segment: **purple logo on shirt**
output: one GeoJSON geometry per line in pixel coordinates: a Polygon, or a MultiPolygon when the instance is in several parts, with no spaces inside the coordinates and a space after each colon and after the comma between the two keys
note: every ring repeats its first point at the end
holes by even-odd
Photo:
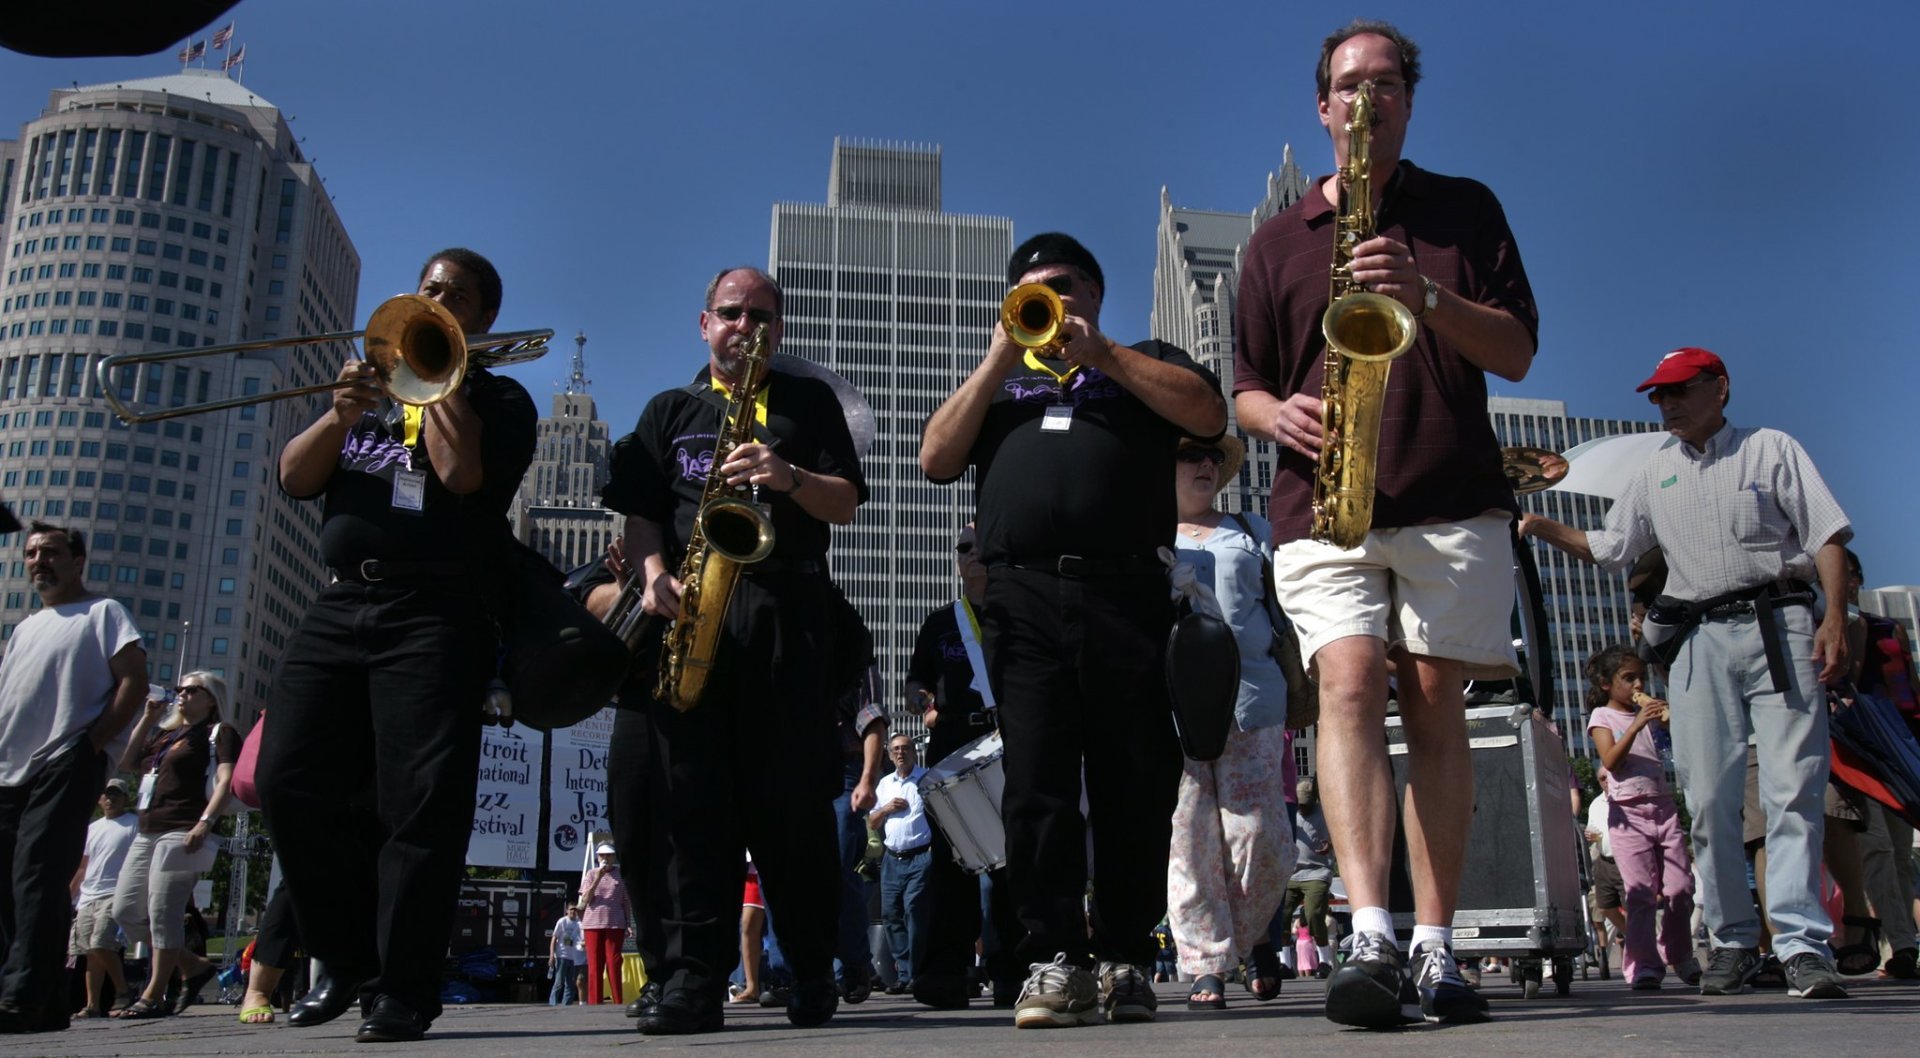
{"type": "Polygon", "coordinates": [[[683,480],[704,482],[711,473],[715,454],[710,444],[718,437],[714,432],[683,435],[672,440],[675,447],[675,458],[680,468],[683,480]],[[703,441],[709,443],[705,446],[699,445],[703,441]]]}
{"type": "Polygon", "coordinates": [[[1057,396],[1059,387],[1050,380],[1029,377],[1010,379],[1003,383],[1004,389],[1017,403],[1065,403],[1077,407],[1090,401],[1116,398],[1121,394],[1121,387],[1110,378],[1097,370],[1088,368],[1077,372],[1064,384],[1066,390],[1064,400],[1057,396]]]}
{"type": "Polygon", "coordinates": [[[943,659],[950,661],[966,661],[968,657],[964,642],[957,637],[942,639],[940,646],[943,659]]]}
{"type": "Polygon", "coordinates": [[[346,437],[338,466],[344,468],[374,474],[396,465],[411,470],[411,452],[401,440],[385,435],[377,429],[355,429],[346,437]]]}

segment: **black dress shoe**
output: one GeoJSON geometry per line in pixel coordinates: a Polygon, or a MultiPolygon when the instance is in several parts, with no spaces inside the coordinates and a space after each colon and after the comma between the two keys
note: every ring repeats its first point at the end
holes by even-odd
{"type": "Polygon", "coordinates": [[[836,1012],[839,1000],[838,992],[830,976],[819,980],[796,983],[792,988],[786,1009],[789,1022],[798,1027],[814,1027],[826,1023],[836,1012]]]}
{"type": "Polygon", "coordinates": [[[306,996],[291,1006],[288,1018],[289,1023],[296,1026],[309,1027],[325,1024],[342,1015],[357,1002],[361,981],[323,972],[306,996]]]}
{"type": "Polygon", "coordinates": [[[643,985],[634,1001],[625,1007],[626,1017],[639,1017],[647,1007],[654,1005],[660,1002],[663,997],[663,990],[661,985],[658,981],[650,980],[643,985]]]}
{"type": "Polygon", "coordinates": [[[391,996],[381,995],[373,1001],[369,1015],[360,1026],[355,1037],[356,1042],[414,1042],[422,1039],[429,1024],[427,1020],[404,1003],[391,996]]]}
{"type": "Polygon", "coordinates": [[[934,975],[922,975],[913,982],[912,997],[919,1003],[937,1010],[958,1010],[967,1008],[974,988],[963,978],[934,975]]]}
{"type": "Polygon", "coordinates": [[[719,1031],[723,1026],[723,1010],[719,997],[689,988],[680,988],[665,991],[661,999],[645,1008],[638,1016],[638,1031],[645,1035],[687,1035],[719,1031]]]}

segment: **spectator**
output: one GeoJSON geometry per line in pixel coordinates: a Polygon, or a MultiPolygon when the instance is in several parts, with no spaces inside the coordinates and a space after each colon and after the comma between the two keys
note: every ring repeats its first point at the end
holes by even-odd
{"type": "Polygon", "coordinates": [[[579,903],[568,904],[562,916],[554,925],[550,944],[549,967],[554,980],[548,1002],[549,1006],[563,1006],[580,1002],[580,998],[576,983],[575,966],[583,960],[584,931],[581,922],[582,909],[579,903]]]}
{"type": "Polygon", "coordinates": [[[273,997],[286,970],[294,964],[295,952],[299,945],[299,934],[293,911],[291,896],[283,879],[260,918],[258,933],[253,943],[247,990],[242,1000],[238,1020],[244,1024],[268,1024],[274,1021],[273,997]]]}
{"type": "Polygon", "coordinates": [[[68,954],[85,960],[87,1005],[74,1016],[88,1018],[107,1016],[109,999],[103,988],[110,981],[123,1009],[131,1001],[120,954],[119,930],[112,917],[113,896],[120,872],[137,830],[138,818],[131,810],[131,792],[125,780],[111,779],[99,799],[102,815],[89,826],[81,866],[74,878],[74,895],[77,905],[68,954]]]}
{"type": "MultiPolygon", "coordinates": [[[[1328,932],[1329,893],[1334,871],[1333,851],[1315,780],[1308,778],[1296,783],[1297,808],[1294,831],[1296,863],[1279,917],[1283,927],[1290,925],[1295,911],[1300,911],[1319,960],[1313,970],[1314,976],[1324,978],[1330,973],[1334,960],[1328,932]]],[[[1290,972],[1294,966],[1294,945],[1284,945],[1281,954],[1284,964],[1290,972]]]]}
{"type": "Polygon", "coordinates": [[[146,656],[133,617],[121,603],[92,594],[84,587],[85,545],[82,533],[34,521],[27,536],[24,556],[28,573],[43,606],[16,626],[0,665],[0,950],[6,957],[0,972],[0,1034],[61,1030],[70,1022],[63,967],[71,912],[70,880],[83,854],[87,818],[111,768],[109,748],[116,750],[145,690],[146,656]]]}
{"type": "Polygon", "coordinates": [[[918,785],[926,771],[918,766],[918,755],[910,736],[896,735],[889,741],[889,753],[896,770],[880,780],[875,793],[879,803],[869,817],[871,825],[881,830],[886,852],[882,865],[881,897],[897,974],[909,990],[916,975],[923,972],[930,925],[925,883],[933,835],[918,785]]]}
{"type": "Polygon", "coordinates": [[[152,969],[141,997],[119,1014],[124,1020],[159,1017],[186,1010],[217,971],[216,965],[186,948],[185,919],[195,881],[212,866],[217,848],[208,836],[228,801],[233,770],[242,742],[228,721],[228,690],[224,679],[206,670],[184,675],[164,720],[155,725],[166,702],[150,698],[121,761],[122,770],[141,772],[139,831],[125,862],[115,894],[113,916],[131,941],[152,943],[152,969]],[[177,1005],[170,1007],[164,1001],[169,981],[176,968],[186,978],[177,1005]]]}
{"type": "Polygon", "coordinates": [[[627,893],[619,868],[614,862],[614,846],[603,842],[596,849],[597,865],[584,874],[580,890],[581,926],[584,931],[587,969],[586,1004],[599,1004],[602,1000],[601,984],[603,971],[613,1004],[622,1004],[622,950],[627,932],[627,893]]]}

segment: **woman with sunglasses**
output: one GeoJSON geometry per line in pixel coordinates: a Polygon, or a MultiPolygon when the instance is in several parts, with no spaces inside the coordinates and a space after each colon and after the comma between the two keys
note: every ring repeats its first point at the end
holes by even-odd
{"type": "Polygon", "coordinates": [[[217,847],[209,837],[230,796],[229,787],[243,741],[227,721],[227,685],[221,677],[204,670],[184,675],[170,709],[161,720],[166,699],[150,698],[119,768],[141,774],[136,803],[140,816],[139,833],[130,849],[116,889],[113,915],[131,942],[148,941],[153,949],[151,972],[141,996],[117,1016],[126,1019],[154,1018],[186,1010],[217,971],[215,964],[185,947],[186,907],[198,877],[212,866],[217,847]],[[170,1008],[164,1001],[168,984],[176,969],[186,977],[178,1002],[170,1008]]]}
{"type": "Polygon", "coordinates": [[[1212,508],[1219,490],[1237,476],[1244,459],[1244,445],[1230,433],[1210,445],[1183,440],[1177,453],[1176,495],[1179,511],[1177,555],[1215,595],[1240,649],[1240,687],[1225,749],[1214,762],[1185,760],[1173,822],[1168,879],[1168,919],[1181,972],[1193,976],[1189,1010],[1225,1009],[1224,975],[1245,958],[1250,964],[1246,987],[1263,1002],[1279,995],[1281,970],[1266,928],[1284,897],[1295,860],[1292,830],[1286,813],[1284,772],[1287,750],[1285,677],[1269,651],[1274,632],[1264,601],[1270,530],[1265,520],[1254,514],[1227,515],[1212,508]]]}

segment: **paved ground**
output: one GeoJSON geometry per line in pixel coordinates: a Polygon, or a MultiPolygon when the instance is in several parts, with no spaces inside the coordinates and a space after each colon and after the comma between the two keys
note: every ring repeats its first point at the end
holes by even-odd
{"type": "Polygon", "coordinates": [[[556,1055],[660,1053],[721,1055],[735,1048],[776,1058],[896,1058],[909,1054],[965,1055],[974,1058],[1032,1054],[1044,1046],[1050,1058],[1078,1055],[1141,1055],[1216,1058],[1282,1053],[1380,1058],[1404,1053],[1436,1058],[1447,1055],[1677,1055],[1749,1053],[1845,1055],[1883,1052],[1915,1035],[1920,988],[1904,982],[1854,981],[1854,997],[1845,1001],[1793,1000],[1778,992],[1710,999],[1685,991],[1629,993],[1618,979],[1575,981],[1571,996],[1522,1000],[1518,989],[1502,982],[1489,988],[1496,1020],[1476,1027],[1422,1026],[1388,1034],[1343,1030],[1320,1017],[1321,983],[1290,980],[1281,998],[1263,1006],[1235,987],[1229,1011],[1208,1014],[1187,1012],[1183,986],[1161,985],[1162,1017],[1152,1024],[1037,1031],[1014,1030],[1008,1013],[978,1005],[965,1012],[932,1012],[903,997],[877,996],[862,1006],[846,1008],[826,1027],[797,1031],[775,1010],[730,1011],[725,1032],[681,1039],[641,1037],[618,1007],[473,1006],[448,1009],[422,1045],[355,1045],[351,1018],[315,1029],[239,1026],[232,1007],[199,1007],[178,1018],[142,1022],[84,1021],[64,1033],[0,1038],[0,1056],[366,1055],[383,1051],[465,1058],[549,1058],[556,1055]]]}

